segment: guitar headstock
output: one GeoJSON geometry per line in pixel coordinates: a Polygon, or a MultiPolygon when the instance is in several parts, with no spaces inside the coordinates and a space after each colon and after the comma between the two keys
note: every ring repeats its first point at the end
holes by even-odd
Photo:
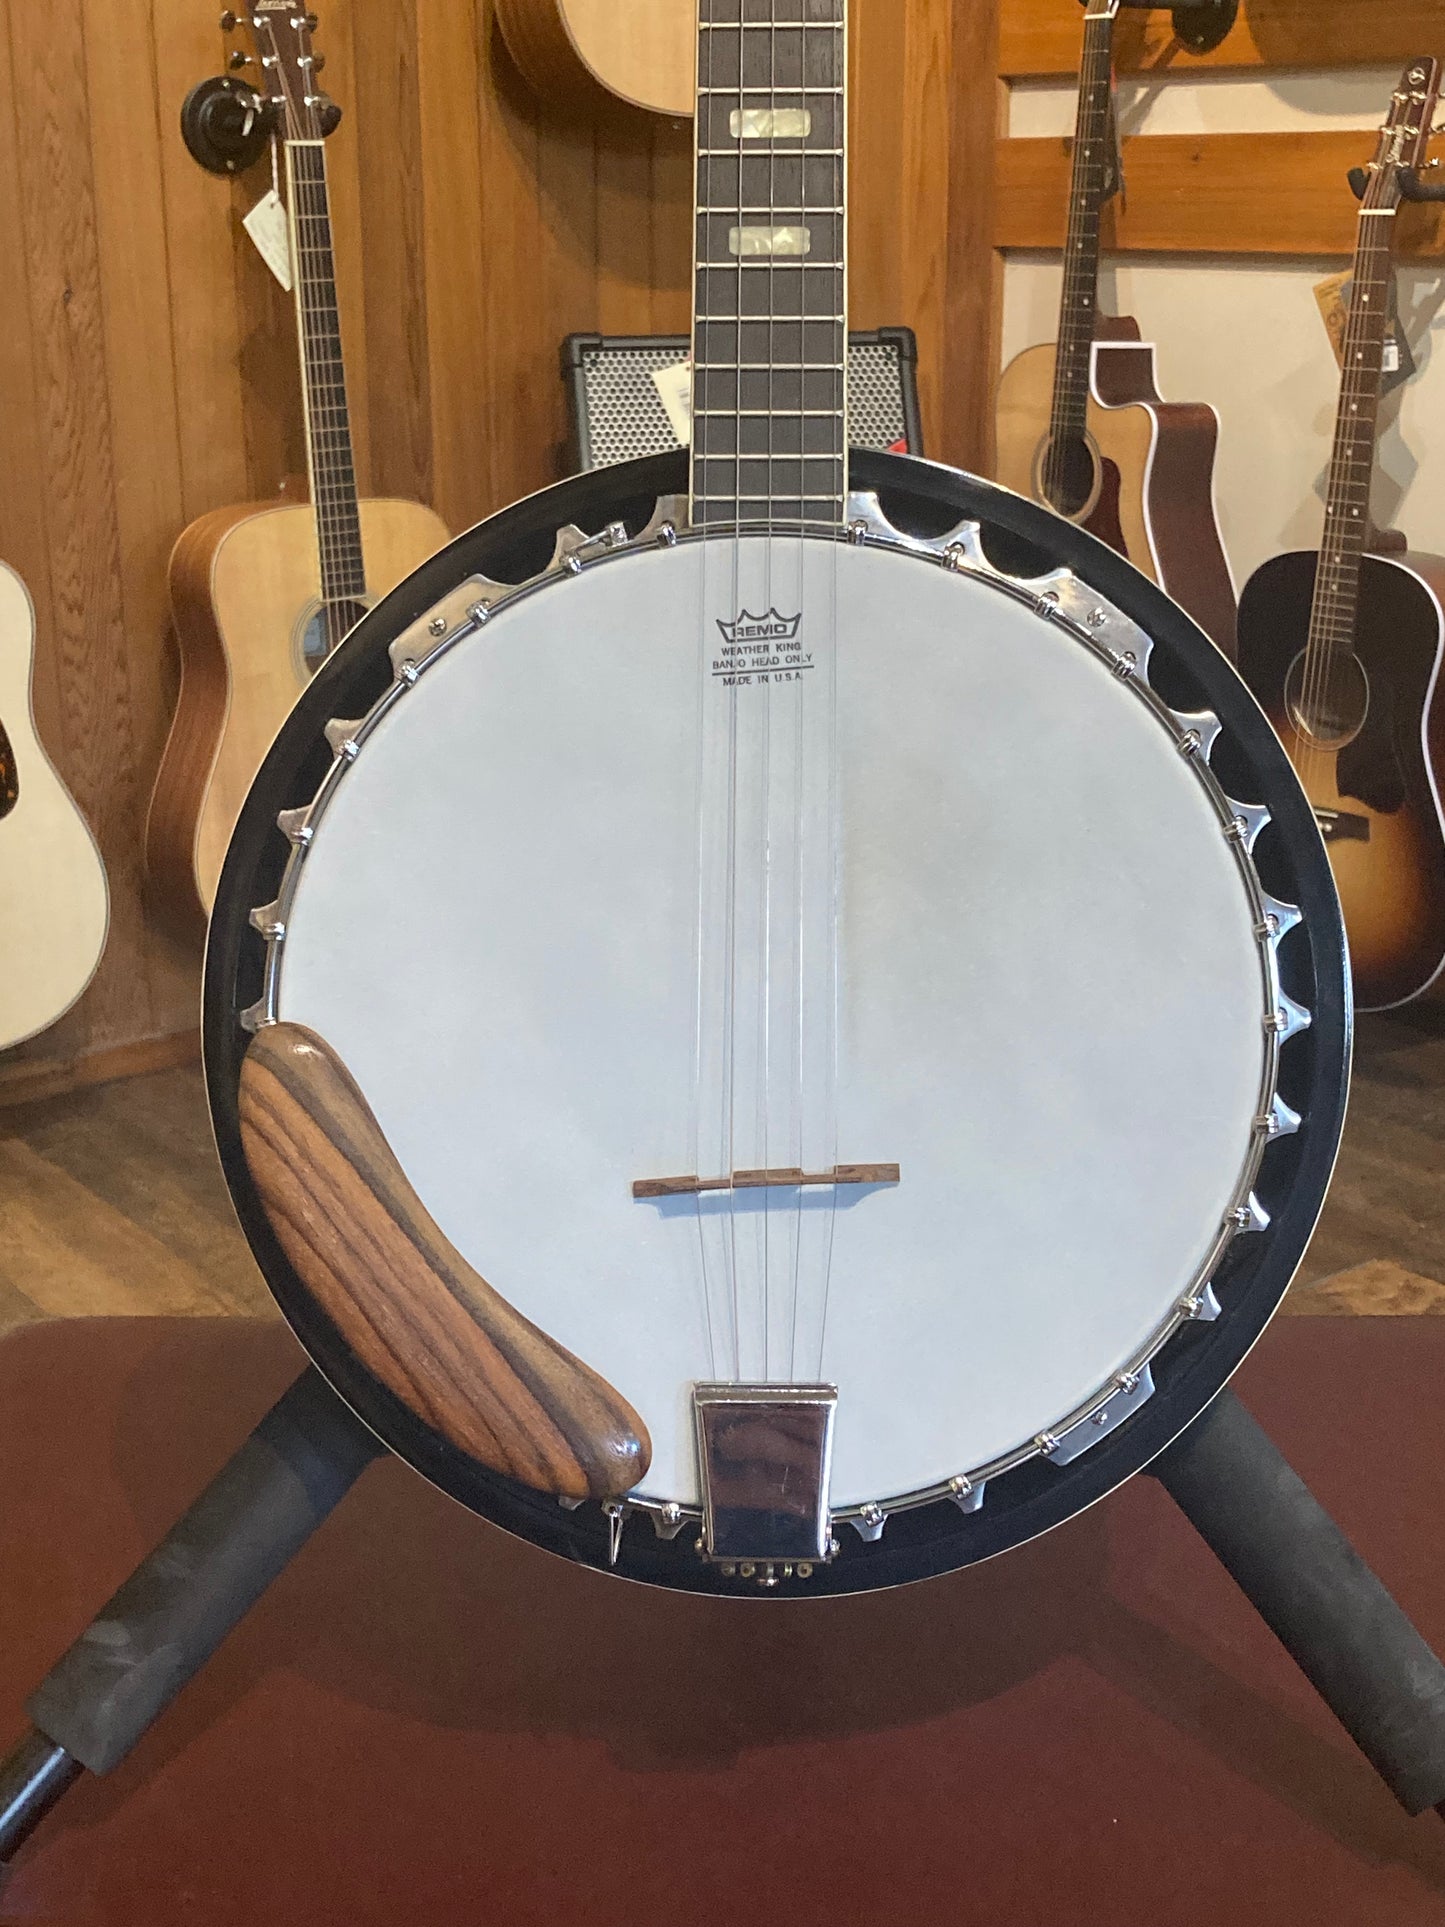
{"type": "Polygon", "coordinates": [[[1363,199],[1366,208],[1394,208],[1403,197],[1400,170],[1416,173],[1425,165],[1445,73],[1438,58],[1419,58],[1407,67],[1392,99],[1390,114],[1380,135],[1376,156],[1367,171],[1368,183],[1363,199]]]}
{"type": "Polygon", "coordinates": [[[312,39],[318,20],[301,0],[253,0],[247,14],[267,94],[273,103],[278,123],[287,141],[320,141],[330,130],[335,111],[315,81],[323,58],[313,52],[312,39]]]}

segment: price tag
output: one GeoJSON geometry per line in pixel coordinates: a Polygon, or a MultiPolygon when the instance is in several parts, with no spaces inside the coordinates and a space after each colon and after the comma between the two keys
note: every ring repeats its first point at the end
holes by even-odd
{"type": "Polygon", "coordinates": [[[654,370],[652,378],[677,440],[683,446],[690,446],[692,419],[692,365],[690,358],[679,363],[654,370]]]}
{"type": "MultiPolygon", "coordinates": [[[[1392,276],[1387,318],[1381,358],[1381,395],[1387,396],[1414,376],[1417,364],[1399,311],[1398,281],[1392,276]]],[[[1352,288],[1352,275],[1346,271],[1331,276],[1315,286],[1315,297],[1337,358],[1343,368],[1346,331],[1348,326],[1352,288]]]]}
{"type": "Polygon", "coordinates": [[[244,215],[243,224],[264,260],[282,287],[289,293],[292,287],[292,274],[289,229],[286,210],[274,186],[244,215]]]}

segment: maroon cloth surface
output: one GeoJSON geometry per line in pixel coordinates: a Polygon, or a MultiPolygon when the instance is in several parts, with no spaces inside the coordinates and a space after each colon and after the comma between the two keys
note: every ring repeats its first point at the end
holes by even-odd
{"type": "MultiPolygon", "coordinates": [[[[675,1598],[580,1570],[505,1538],[390,1461],[374,1468],[134,1754],[106,1780],[83,1779],[16,1859],[0,1901],[4,1921],[352,1927],[506,1923],[506,1927],[852,1927],[1219,1927],[1424,1927],[1445,1922],[1445,1824],[1403,1815],[1164,1494],[1143,1478],[1051,1537],[982,1568],[877,1597],[795,1604],[675,1598]]],[[[302,1363],[284,1329],[228,1321],[92,1321],[33,1326],[0,1345],[0,1745],[24,1731],[23,1702],[54,1660],[235,1447],[302,1363]]],[[[1242,1375],[1240,1391],[1433,1642],[1445,1647],[1445,1320],[1322,1320],[1279,1324],[1242,1375]]]]}

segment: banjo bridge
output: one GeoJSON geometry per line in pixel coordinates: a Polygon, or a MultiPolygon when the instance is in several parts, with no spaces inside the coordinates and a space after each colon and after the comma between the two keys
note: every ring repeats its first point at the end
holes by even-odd
{"type": "Polygon", "coordinates": [[[736,1190],[836,1186],[891,1186],[901,1183],[901,1170],[898,1164],[872,1164],[868,1165],[839,1165],[826,1172],[808,1173],[799,1168],[736,1171],[729,1176],[713,1178],[690,1176],[637,1180],[632,1187],[633,1199],[642,1200],[736,1190]]]}

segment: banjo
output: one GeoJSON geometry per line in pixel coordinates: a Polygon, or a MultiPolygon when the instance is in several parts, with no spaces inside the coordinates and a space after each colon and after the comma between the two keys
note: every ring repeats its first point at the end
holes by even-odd
{"type": "Polygon", "coordinates": [[[1217,1394],[1277,1308],[1318,1217],[1342,1129],[1351,1021],[1340,912],[1314,817],[1262,712],[1204,633],[1126,561],[1040,506],[948,468],[848,449],[845,380],[846,0],[703,0],[699,10],[694,448],[569,480],[479,525],[399,585],[324,664],[279,734],[244,807],[220,883],[206,964],[206,1067],[219,1146],[243,1225],[282,1308],[332,1386],[389,1446],[463,1503],[547,1548],[638,1580],[726,1594],[825,1595],[915,1579],[996,1554],[1066,1519],[1150,1462],[1217,1394]]]}

